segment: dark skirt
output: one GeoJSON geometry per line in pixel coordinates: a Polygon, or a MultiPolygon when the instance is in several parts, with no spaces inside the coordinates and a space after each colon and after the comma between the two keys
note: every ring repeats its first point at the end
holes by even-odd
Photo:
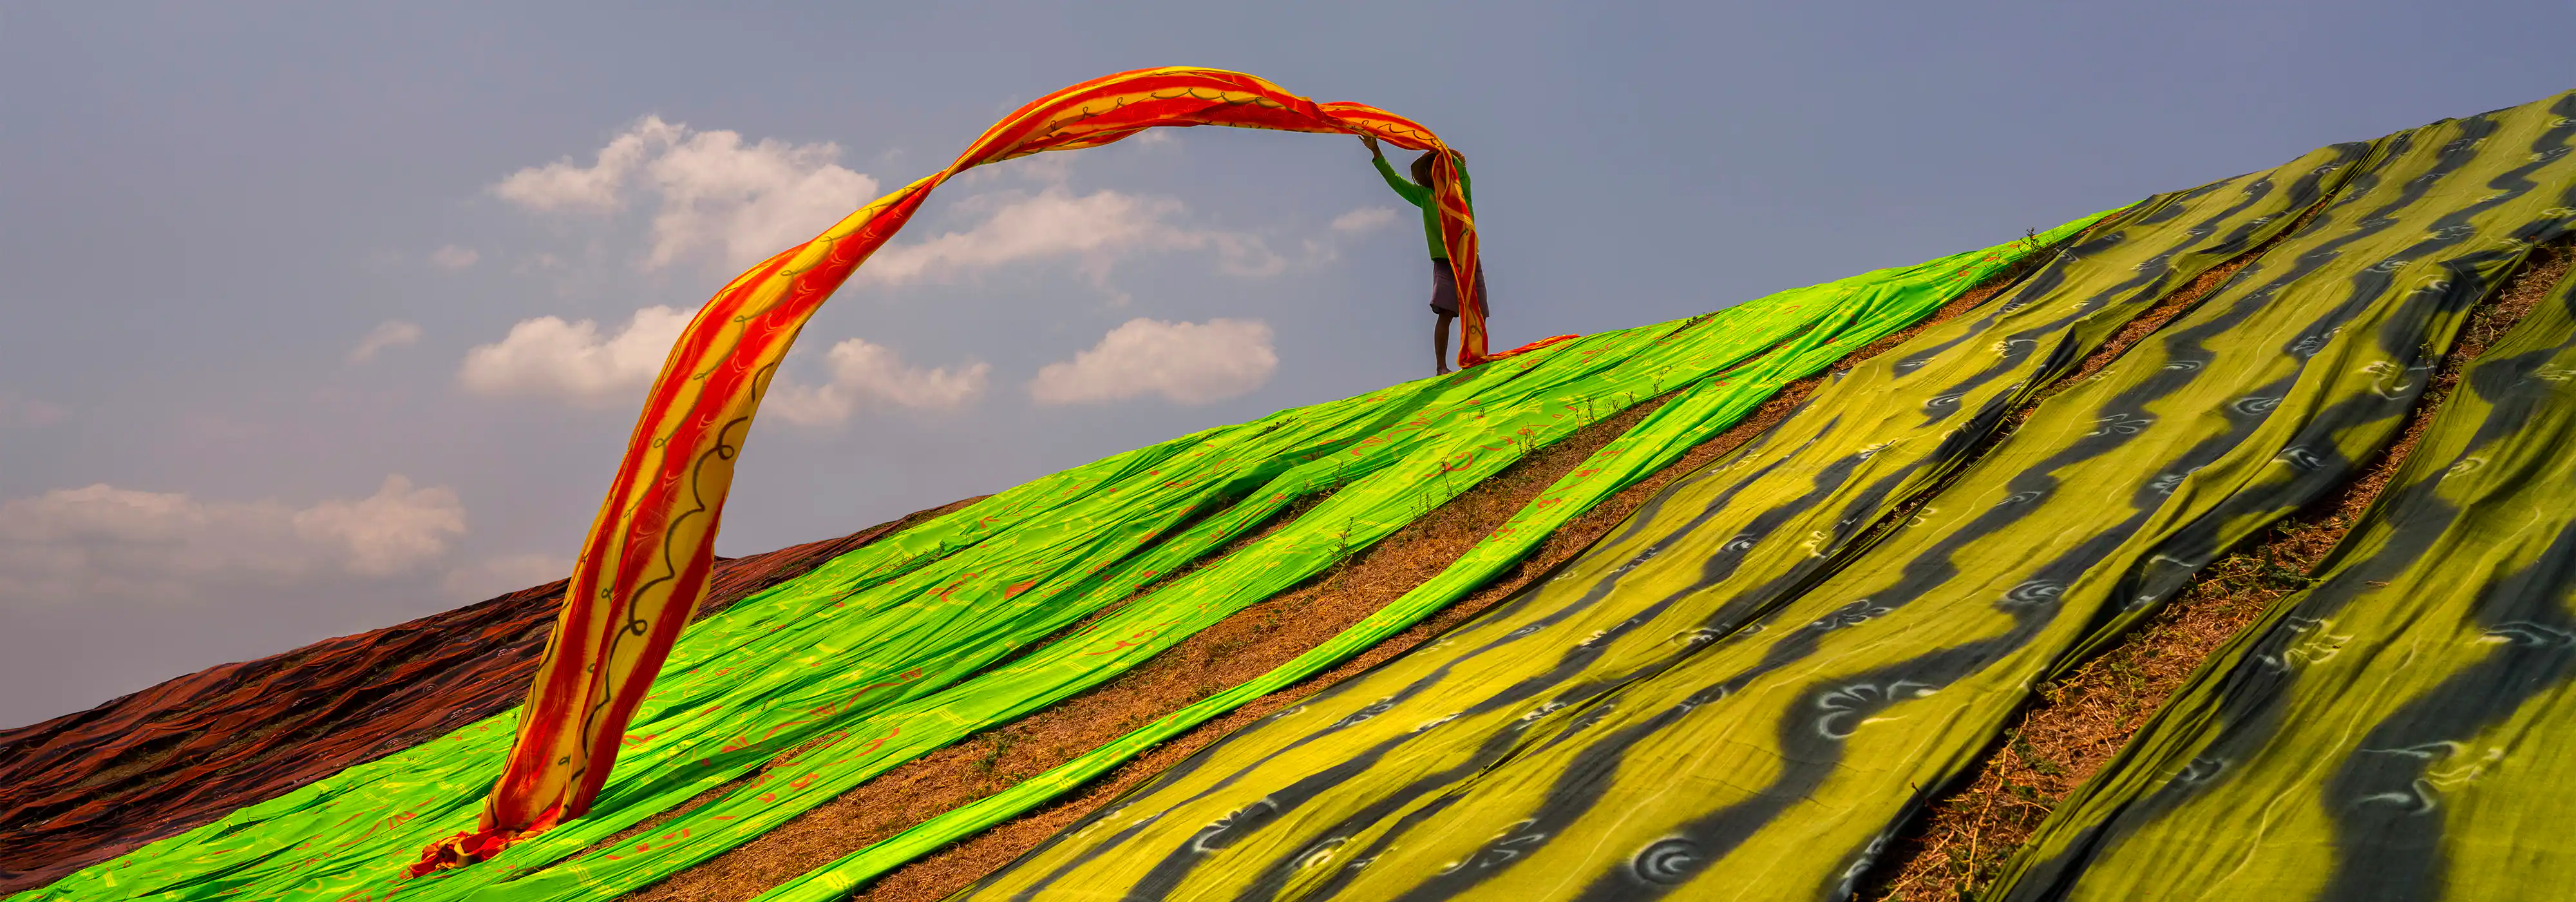
{"type": "MultiPolygon", "coordinates": [[[[1458,311],[1458,285],[1449,259],[1433,257],[1434,288],[1429,307],[1438,312],[1455,316],[1458,311]]],[[[1489,317],[1491,308],[1483,270],[1479,260],[1476,275],[1476,295],[1481,309],[1489,317]]]]}

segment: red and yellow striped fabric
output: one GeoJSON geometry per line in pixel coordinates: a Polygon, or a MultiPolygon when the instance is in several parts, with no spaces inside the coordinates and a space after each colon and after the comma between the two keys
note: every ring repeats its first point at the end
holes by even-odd
{"type": "Polygon", "coordinates": [[[938,184],[976,166],[1043,152],[1101,146],[1152,128],[1206,125],[1365,135],[1410,150],[1438,150],[1432,182],[1461,297],[1461,367],[1522,351],[1487,356],[1483,299],[1475,295],[1478,248],[1475,228],[1446,145],[1421,124],[1362,103],[1316,103],[1251,75],[1205,68],[1169,67],[1131,71],[1083,82],[1037,99],[994,124],[947,168],[878,199],[802,245],[781,252],[730,282],[705,305],[679,339],[648,396],[617,475],[586,538],[547,651],[526,698],[515,746],[487,801],[478,832],[445,839],[425,850],[415,874],[485,859],[514,841],[585,813],[611,770],[622,734],[708,584],[713,544],[738,456],[765,389],[807,319],[870,255],[900,230],[938,184]]]}

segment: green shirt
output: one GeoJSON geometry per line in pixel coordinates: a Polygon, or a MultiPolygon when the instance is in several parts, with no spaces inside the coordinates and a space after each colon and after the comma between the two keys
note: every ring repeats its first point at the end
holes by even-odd
{"type": "MultiPolygon", "coordinates": [[[[1440,228],[1437,204],[1429,187],[1417,183],[1394,170],[1383,156],[1375,156],[1372,161],[1390,187],[1404,199],[1420,209],[1429,252],[1433,259],[1445,259],[1449,257],[1440,228]]],[[[1471,213],[1473,208],[1472,179],[1460,165],[1456,170],[1471,213]]]]}

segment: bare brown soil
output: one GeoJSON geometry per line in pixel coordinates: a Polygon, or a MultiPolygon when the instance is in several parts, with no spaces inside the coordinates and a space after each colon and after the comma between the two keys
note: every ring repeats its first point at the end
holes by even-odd
{"type": "Polygon", "coordinates": [[[1961,902],[1975,898],[2059,801],[2108,762],[2199,665],[2277,600],[2307,586],[2312,568],[2347,532],[2409,455],[2468,365],[2524,317],[2568,269],[2572,254],[2561,246],[2540,248],[2526,268],[2478,308],[2405,425],[2400,437],[2351,483],[2260,535],[2254,543],[2211,564],[2146,626],[2058,681],[2039,687],[2039,697],[1958,790],[1932,804],[1899,839],[1895,850],[1861,898],[1910,902],[1961,902]]]}
{"type": "MultiPolygon", "coordinates": [[[[1443,570],[1548,486],[1666,400],[1658,397],[1544,448],[1315,579],[1220,622],[1109,684],[900,766],[743,846],[625,898],[663,902],[747,899],[820,865],[1041,773],[1212,693],[1258,676],[1324,642],[1443,570]]],[[[1477,615],[1590,545],[1672,481],[1707,465],[1774,425],[1807,399],[1822,376],[1793,382],[1738,424],[1557,531],[1539,550],[1493,584],[1333,669],[1246,704],[1128,762],[1075,795],[1021,816],[884,875],[857,898],[880,902],[942,899],[1002,866],[1062,828],[1220,737],[1402,652],[1477,615]]],[[[1837,369],[1883,352],[1935,323],[1977,308],[2044,258],[2001,273],[1914,326],[1848,355],[1837,369]]]]}

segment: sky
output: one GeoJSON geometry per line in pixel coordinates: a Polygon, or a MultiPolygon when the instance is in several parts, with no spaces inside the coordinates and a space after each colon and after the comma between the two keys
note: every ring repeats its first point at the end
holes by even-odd
{"type": "MultiPolygon", "coordinates": [[[[2557,2],[2160,2],[2156,3],[806,4],[256,4],[0,3],[0,723],[3,728],[71,712],[188,672],[395,623],[562,576],[606,489],[647,384],[687,316],[736,272],[943,164],[995,118],[1056,87],[1123,69],[1184,63],[1248,71],[1317,100],[1363,100],[1424,122],[1468,155],[1500,346],[1685,317],[1779,290],[1999,242],[2104,208],[2276,164],[2310,148],[2529,101],[2570,87],[2576,7],[2557,2]]],[[[1416,220],[1349,138],[1196,128],[992,166],[953,182],[808,325],[749,438],[717,551],[734,556],[825,538],[1179,434],[1430,375],[1429,267],[1416,220]]]]}

